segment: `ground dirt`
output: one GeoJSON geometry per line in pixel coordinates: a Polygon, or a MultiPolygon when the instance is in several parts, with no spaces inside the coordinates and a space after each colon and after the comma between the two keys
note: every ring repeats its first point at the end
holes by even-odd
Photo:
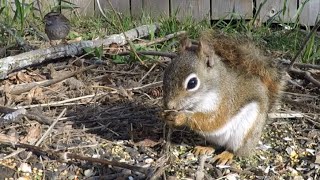
{"type": "MultiPolygon", "coordinates": [[[[273,118],[268,120],[262,137],[254,156],[247,158],[236,158],[230,166],[218,167],[210,161],[212,156],[207,156],[203,170],[199,169],[199,157],[192,155],[192,150],[195,145],[205,145],[203,138],[185,128],[175,129],[171,138],[171,156],[167,157],[164,151],[166,144],[165,134],[169,131],[159,117],[162,104],[162,72],[167,65],[168,59],[160,58],[158,62],[147,63],[148,68],[138,63],[122,64],[115,64],[108,60],[102,65],[48,87],[38,87],[19,95],[14,95],[3,92],[0,101],[5,107],[25,106],[28,111],[36,114],[38,118],[48,120],[47,124],[28,117],[21,117],[18,121],[12,122],[1,127],[1,138],[11,138],[21,143],[34,144],[43,136],[53,122],[66,107],[66,112],[38,146],[44,151],[51,150],[55,153],[68,152],[83,156],[115,161],[145,168],[149,171],[145,174],[130,169],[71,159],[67,162],[62,162],[43,154],[15,147],[13,143],[0,145],[0,179],[10,178],[39,179],[146,179],[146,174],[155,176],[160,173],[159,179],[213,179],[319,179],[320,169],[320,123],[319,118],[320,110],[319,89],[303,80],[293,80],[302,86],[288,84],[279,106],[275,112],[290,113],[302,113],[304,117],[288,118],[273,118]],[[28,107],[39,103],[42,107],[28,107]],[[155,63],[155,68],[149,71],[155,63]],[[81,96],[81,99],[73,99],[81,96]]],[[[47,80],[89,66],[91,61],[82,59],[68,58],[11,74],[10,78],[1,82],[3,88],[18,84],[47,80]]]]}

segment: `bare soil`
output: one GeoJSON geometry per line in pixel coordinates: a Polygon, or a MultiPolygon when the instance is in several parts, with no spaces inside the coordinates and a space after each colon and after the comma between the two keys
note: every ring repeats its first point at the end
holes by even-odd
{"type": "MultiPolygon", "coordinates": [[[[320,110],[319,89],[304,80],[294,79],[301,87],[289,83],[286,89],[276,113],[300,113],[304,117],[286,118],[273,118],[268,120],[260,143],[254,156],[247,158],[236,158],[230,166],[218,167],[210,161],[212,156],[208,156],[204,164],[204,169],[199,168],[199,157],[192,155],[192,150],[195,145],[202,145],[206,144],[203,138],[185,128],[175,129],[172,135],[171,155],[169,159],[165,158],[164,148],[166,144],[165,135],[168,130],[159,117],[162,104],[162,73],[168,62],[164,58],[160,58],[158,62],[148,63],[146,67],[139,63],[121,64],[115,64],[108,60],[104,64],[73,77],[47,87],[37,87],[26,93],[15,95],[3,91],[0,100],[1,105],[8,107],[24,106],[29,112],[33,112],[41,119],[47,119],[49,123],[40,123],[37,118],[23,117],[18,120],[1,127],[0,138],[12,138],[21,143],[34,144],[41,138],[61,112],[66,108],[66,112],[63,116],[39,145],[43,151],[51,150],[57,153],[68,152],[83,156],[116,161],[149,169],[152,177],[155,171],[162,174],[158,179],[198,179],[202,177],[207,179],[319,179],[320,169],[320,122],[319,118],[320,110]],[[41,107],[28,107],[41,103],[41,107]],[[149,70],[155,64],[154,69],[149,70]]],[[[62,162],[42,154],[16,147],[12,144],[0,144],[0,179],[10,178],[41,179],[146,179],[146,175],[129,169],[72,159],[67,162],[62,162]]],[[[69,72],[73,72],[90,65],[82,59],[66,58],[50,64],[45,64],[25,70],[13,73],[10,78],[1,82],[3,88],[13,85],[51,79],[69,72]]]]}

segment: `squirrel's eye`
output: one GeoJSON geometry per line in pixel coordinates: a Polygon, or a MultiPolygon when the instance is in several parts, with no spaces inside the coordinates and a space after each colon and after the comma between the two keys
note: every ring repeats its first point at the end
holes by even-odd
{"type": "Polygon", "coordinates": [[[187,89],[194,89],[197,85],[198,82],[196,77],[194,77],[190,79],[187,85],[187,89]]]}
{"type": "Polygon", "coordinates": [[[186,79],[185,83],[185,87],[187,91],[194,91],[198,89],[200,85],[200,81],[196,75],[196,74],[193,73],[189,75],[186,79]]]}

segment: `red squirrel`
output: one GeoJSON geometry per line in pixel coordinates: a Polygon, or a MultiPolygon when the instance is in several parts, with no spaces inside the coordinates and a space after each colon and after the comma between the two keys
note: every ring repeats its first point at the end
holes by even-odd
{"type": "MultiPolygon", "coordinates": [[[[204,136],[206,140],[225,149],[222,153],[215,156],[213,160],[222,165],[232,162],[234,155],[241,156],[250,155],[259,141],[263,127],[267,118],[267,113],[277,100],[284,85],[284,71],[281,70],[272,59],[264,55],[262,51],[252,42],[246,39],[236,38],[228,36],[216,31],[210,30],[202,32],[199,39],[199,43],[196,48],[187,37],[182,38],[178,54],[167,67],[164,73],[163,83],[164,101],[164,118],[165,122],[173,126],[186,126],[204,136]]],[[[215,150],[210,147],[203,147],[197,146],[194,151],[196,155],[210,153],[215,150]]]]}

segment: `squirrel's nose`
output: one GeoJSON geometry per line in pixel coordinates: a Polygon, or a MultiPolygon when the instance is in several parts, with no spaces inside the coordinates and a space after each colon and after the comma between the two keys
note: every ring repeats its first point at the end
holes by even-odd
{"type": "Polygon", "coordinates": [[[171,101],[167,103],[166,104],[166,108],[169,110],[175,110],[177,106],[175,102],[171,101]]]}

